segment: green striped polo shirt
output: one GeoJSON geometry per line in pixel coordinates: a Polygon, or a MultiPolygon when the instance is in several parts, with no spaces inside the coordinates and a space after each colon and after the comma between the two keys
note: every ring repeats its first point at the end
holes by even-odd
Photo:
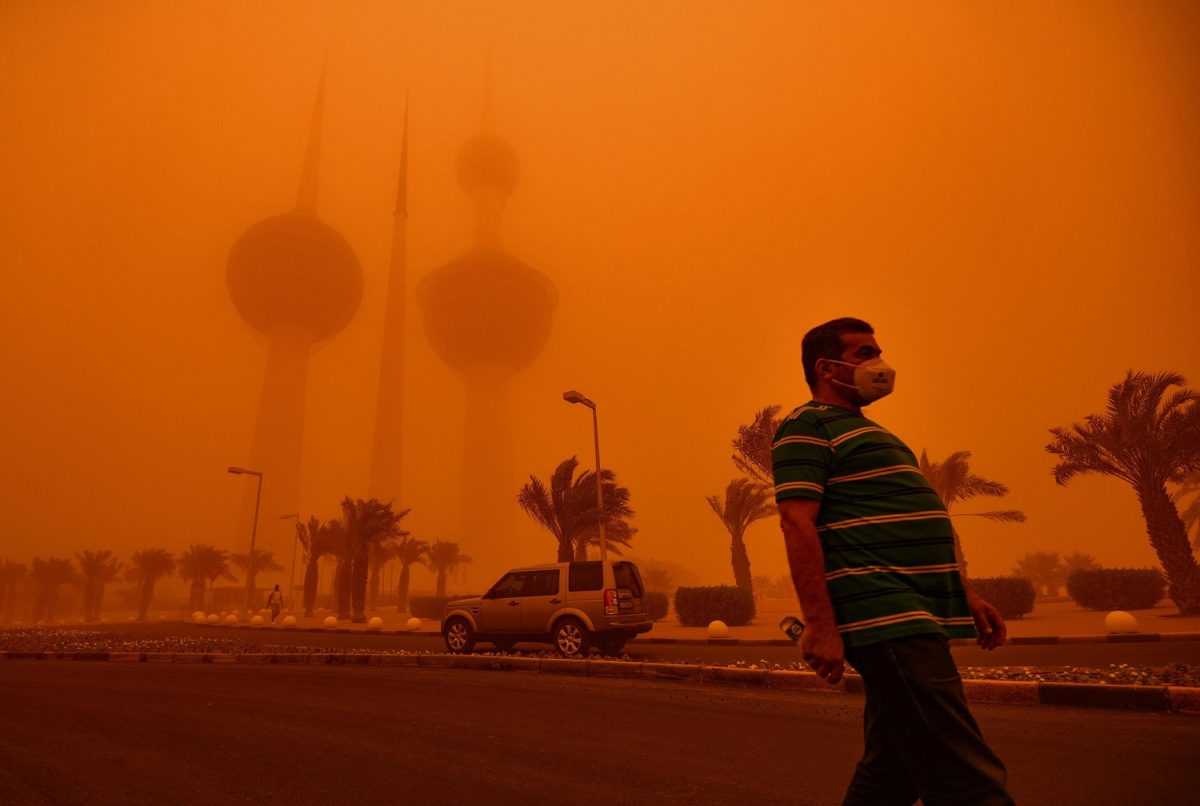
{"type": "Polygon", "coordinates": [[[847,646],[861,646],[906,635],[940,632],[951,638],[976,636],[956,559],[952,527],[944,504],[925,479],[911,450],[899,439],[859,413],[828,404],[810,402],[789,413],[776,432],[772,452],[776,500],[803,498],[821,501],[816,527],[824,551],[826,580],[839,631],[847,646]]]}

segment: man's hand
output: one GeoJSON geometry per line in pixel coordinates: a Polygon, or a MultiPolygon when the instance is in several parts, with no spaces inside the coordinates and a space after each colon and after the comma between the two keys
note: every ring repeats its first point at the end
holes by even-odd
{"type": "Polygon", "coordinates": [[[843,677],[845,665],[844,646],[843,641],[836,628],[815,629],[810,625],[801,636],[800,646],[804,659],[818,675],[832,685],[837,684],[843,677]]]}
{"type": "Polygon", "coordinates": [[[977,645],[986,650],[991,650],[1006,644],[1007,630],[1004,619],[994,606],[972,591],[967,590],[967,602],[972,614],[978,632],[977,645]]]}

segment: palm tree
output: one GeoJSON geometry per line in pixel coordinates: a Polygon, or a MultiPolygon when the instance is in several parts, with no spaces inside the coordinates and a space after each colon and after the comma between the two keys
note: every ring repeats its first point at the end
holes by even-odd
{"type": "Polygon", "coordinates": [[[1166,397],[1172,386],[1184,387],[1185,379],[1177,373],[1152,374],[1130,371],[1124,380],[1110,387],[1106,410],[1068,428],[1050,429],[1054,438],[1045,450],[1061,459],[1053,470],[1056,482],[1062,486],[1076,476],[1093,473],[1115,477],[1134,487],[1151,542],[1169,581],[1168,594],[1183,615],[1200,615],[1200,569],[1189,545],[1186,526],[1167,489],[1167,484],[1179,484],[1200,469],[1200,393],[1183,387],[1166,397]]]}
{"type": "Polygon", "coordinates": [[[1071,575],[1077,571],[1084,570],[1093,570],[1101,567],[1099,563],[1094,556],[1086,553],[1076,551],[1064,556],[1062,560],[1062,577],[1064,581],[1069,580],[1071,575]]]}
{"type": "Polygon", "coordinates": [[[19,587],[28,575],[28,570],[24,564],[6,559],[0,565],[0,623],[10,624],[13,620],[19,587]]]}
{"type": "Polygon", "coordinates": [[[130,568],[126,573],[126,580],[138,585],[138,600],[139,604],[138,619],[143,621],[147,619],[147,615],[153,596],[155,585],[160,578],[171,575],[175,570],[175,561],[170,552],[163,549],[145,549],[134,552],[130,560],[130,568]]]}
{"type": "MultiPolygon", "coordinates": [[[[552,474],[548,485],[534,476],[520,490],[517,497],[518,504],[535,521],[551,532],[557,544],[557,561],[586,560],[588,546],[599,545],[595,471],[584,471],[575,477],[579,462],[574,456],[559,464],[552,474]]],[[[635,514],[629,505],[630,494],[628,489],[618,484],[614,471],[603,469],[601,475],[603,513],[607,543],[615,553],[620,554],[620,546],[628,547],[637,530],[628,522],[635,514]]]]}
{"type": "Polygon", "coordinates": [[[106,584],[118,576],[123,567],[122,563],[114,557],[110,550],[96,552],[88,551],[76,555],[80,568],[83,584],[82,616],[87,621],[95,621],[99,616],[102,606],[106,584]]]}
{"type": "Polygon", "coordinates": [[[430,548],[429,568],[436,574],[436,597],[443,598],[446,594],[446,580],[447,574],[456,570],[458,566],[472,562],[470,557],[460,553],[459,543],[444,541],[435,541],[430,548]]]}
{"type": "Polygon", "coordinates": [[[750,561],[744,539],[745,531],[753,522],[771,516],[775,511],[772,490],[752,479],[743,477],[732,480],[726,487],[724,501],[714,494],[705,498],[730,535],[731,563],[736,586],[753,593],[750,561]]]}
{"type": "MultiPolygon", "coordinates": [[[[273,551],[255,549],[252,554],[232,554],[229,559],[242,573],[248,579],[254,579],[260,574],[278,573],[284,570],[282,565],[274,559],[273,551]]],[[[259,609],[257,597],[252,595],[248,598],[247,613],[259,609]]],[[[257,592],[252,586],[251,590],[257,592]]]]}
{"type": "Polygon", "coordinates": [[[737,435],[732,442],[734,452],[732,459],[736,467],[749,478],[761,485],[773,488],[773,469],[771,455],[773,441],[781,422],[779,405],[770,405],[758,411],[749,425],[739,425],[737,435]]]}
{"type": "Polygon", "coordinates": [[[44,620],[48,621],[53,618],[59,588],[64,584],[72,582],[76,577],[76,572],[70,560],[53,557],[43,560],[35,557],[32,562],[31,576],[34,582],[36,594],[32,617],[35,622],[44,620]]]}
{"type": "MultiPolygon", "coordinates": [[[[927,453],[923,449],[919,462],[920,469],[933,490],[939,495],[947,510],[953,517],[980,517],[999,522],[1025,522],[1026,515],[1018,510],[996,510],[983,512],[957,513],[951,512],[955,504],[977,497],[1003,497],[1009,493],[1007,486],[999,482],[985,479],[970,472],[969,464],[970,452],[964,451],[954,452],[943,462],[933,462],[928,459],[927,453]]],[[[967,563],[962,551],[960,539],[956,528],[952,528],[956,556],[965,578],[967,563]]]]}
{"type": "Polygon", "coordinates": [[[405,537],[394,547],[394,556],[399,560],[401,567],[397,589],[397,613],[407,611],[411,566],[415,564],[428,567],[430,552],[430,544],[426,541],[405,537]]]}
{"type": "Polygon", "coordinates": [[[199,610],[204,608],[206,582],[211,581],[214,585],[217,578],[224,578],[232,581],[237,579],[229,570],[229,552],[208,544],[189,545],[189,547],[178,559],[178,571],[181,578],[191,582],[189,597],[189,607],[194,610],[199,610]]]}
{"type": "MultiPolygon", "coordinates": [[[[320,560],[324,557],[341,557],[346,554],[344,526],[340,520],[335,520],[324,523],[312,516],[307,524],[298,524],[299,538],[305,552],[305,571],[303,585],[303,607],[305,616],[313,616],[319,584],[320,560]]],[[[347,597],[347,613],[349,606],[347,597]]]]}
{"type": "Polygon", "coordinates": [[[1012,576],[1023,577],[1029,580],[1039,592],[1044,589],[1046,595],[1052,597],[1057,596],[1059,587],[1065,579],[1062,562],[1057,552],[1034,552],[1026,554],[1017,561],[1017,565],[1012,571],[1012,576]]]}
{"type": "Polygon", "coordinates": [[[383,503],[374,498],[365,501],[346,496],[341,504],[346,529],[351,575],[351,595],[352,621],[359,623],[365,622],[366,597],[368,582],[371,546],[391,541],[401,534],[399,522],[410,510],[404,510],[398,513],[392,511],[392,502],[383,503]]]}

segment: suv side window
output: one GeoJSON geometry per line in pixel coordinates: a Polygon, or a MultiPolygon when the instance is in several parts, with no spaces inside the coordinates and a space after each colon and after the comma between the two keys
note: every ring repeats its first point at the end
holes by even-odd
{"type": "Polygon", "coordinates": [[[601,563],[597,561],[571,562],[569,568],[569,592],[600,590],[603,584],[603,571],[601,563]]]}
{"type": "Polygon", "coordinates": [[[614,563],[614,571],[615,581],[618,588],[629,589],[633,596],[640,598],[644,596],[639,575],[631,563],[625,562],[614,563]]]}
{"type": "Polygon", "coordinates": [[[550,596],[557,595],[559,590],[559,580],[560,574],[558,570],[532,572],[528,576],[530,577],[524,596],[550,596]]]}

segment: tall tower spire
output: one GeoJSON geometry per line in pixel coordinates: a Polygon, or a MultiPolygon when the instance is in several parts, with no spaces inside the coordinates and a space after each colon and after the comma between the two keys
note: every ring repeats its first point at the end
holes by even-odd
{"type": "Polygon", "coordinates": [[[404,340],[406,319],[407,221],[408,127],[409,104],[406,96],[405,112],[398,183],[393,223],[393,235],[385,314],[383,341],[379,372],[375,427],[369,487],[370,495],[382,501],[395,501],[400,506],[403,457],[404,340]]]}
{"type": "Polygon", "coordinates": [[[296,210],[316,215],[317,206],[317,195],[326,81],[328,60],[326,55],[322,68],[317,95],[313,108],[305,159],[299,191],[296,210]]]}

